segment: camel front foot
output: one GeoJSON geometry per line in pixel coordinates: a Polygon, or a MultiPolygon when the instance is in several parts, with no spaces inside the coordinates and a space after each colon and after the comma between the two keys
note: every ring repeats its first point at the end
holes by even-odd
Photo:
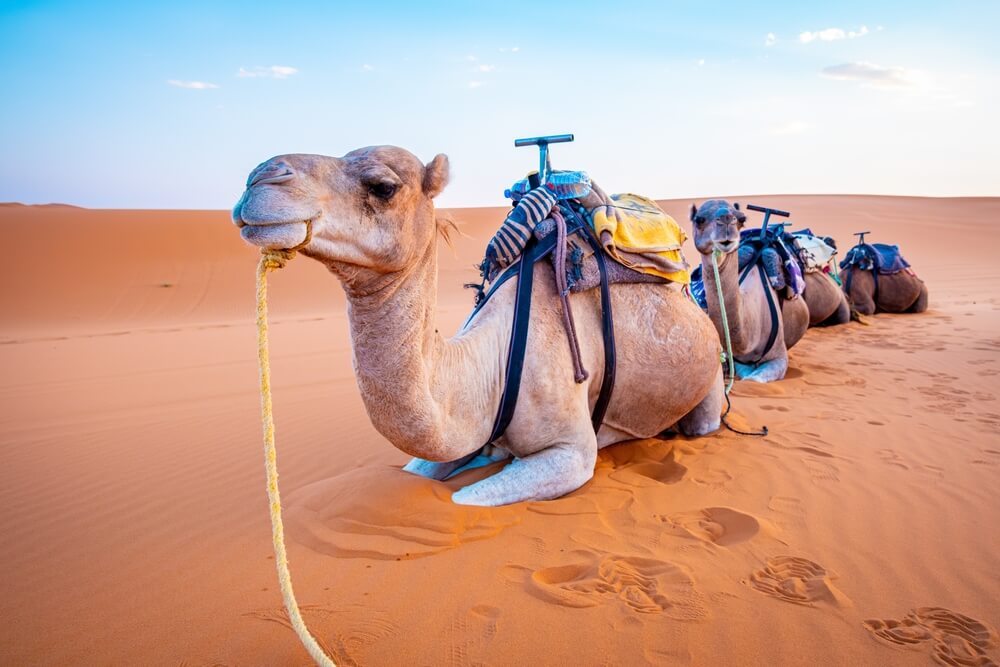
{"type": "Polygon", "coordinates": [[[735,363],[737,377],[742,380],[764,383],[784,379],[788,365],[787,357],[781,357],[765,362],[761,362],[755,366],[736,362],[735,363]]]}
{"type": "Polygon", "coordinates": [[[452,499],[457,504],[481,506],[498,506],[524,501],[553,499],[575,490],[592,478],[595,463],[597,447],[596,438],[591,430],[588,441],[580,443],[563,443],[554,445],[523,458],[517,458],[495,475],[463,488],[453,494],[452,499]]]}

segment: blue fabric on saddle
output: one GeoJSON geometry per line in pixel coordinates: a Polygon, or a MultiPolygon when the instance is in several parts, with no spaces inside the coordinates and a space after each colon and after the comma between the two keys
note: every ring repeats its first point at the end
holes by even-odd
{"type": "MultiPolygon", "coordinates": [[[[776,227],[767,229],[765,239],[760,239],[760,229],[742,230],[739,250],[739,268],[741,272],[752,262],[760,262],[763,266],[770,285],[778,292],[784,289],[786,298],[794,298],[805,290],[805,282],[796,255],[784,244],[782,227],[776,227]]],[[[707,310],[707,302],[702,271],[699,265],[691,274],[690,290],[693,297],[703,310],[707,310]]]]}
{"type": "Polygon", "coordinates": [[[866,271],[877,269],[879,274],[885,275],[897,273],[906,269],[910,268],[910,264],[902,256],[898,246],[879,243],[870,244],[865,243],[854,246],[840,263],[840,268],[845,269],[853,267],[866,271]]]}

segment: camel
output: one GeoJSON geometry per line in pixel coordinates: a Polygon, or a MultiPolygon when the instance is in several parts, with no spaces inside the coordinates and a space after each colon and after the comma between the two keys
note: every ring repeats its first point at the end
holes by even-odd
{"type": "Polygon", "coordinates": [[[848,275],[851,274],[850,290],[846,298],[861,315],[871,315],[877,312],[900,313],[920,313],[927,310],[929,303],[929,294],[925,283],[910,270],[904,270],[891,274],[879,274],[878,280],[877,304],[874,299],[875,283],[872,271],[859,269],[855,267],[848,267],[840,272],[842,284],[848,286],[848,275]]]}
{"type": "Polygon", "coordinates": [[[802,295],[809,312],[809,326],[824,326],[848,323],[851,318],[850,307],[843,289],[828,275],[821,271],[803,272],[806,287],[802,295]]]}
{"type": "Polygon", "coordinates": [[[809,309],[802,298],[785,299],[776,293],[771,285],[762,280],[753,271],[740,285],[738,253],[741,229],[747,218],[737,204],[731,205],[723,200],[708,200],[699,207],[692,205],[690,217],[693,225],[693,242],[702,256],[702,270],[709,315],[723,341],[725,334],[712,262],[712,253],[720,253],[719,274],[733,352],[737,378],[763,383],[783,379],[788,367],[788,350],[801,339],[809,325],[809,309]],[[773,302],[781,306],[776,309],[778,333],[770,349],[766,349],[771,332],[772,323],[765,289],[769,291],[773,302]]]}
{"type": "Polygon", "coordinates": [[[502,396],[516,280],[507,281],[457,335],[445,340],[435,326],[438,266],[436,237],[448,227],[436,217],[433,201],[449,180],[449,161],[441,154],[425,165],[411,153],[398,147],[376,146],[354,150],[340,158],[305,154],[280,155],[252,170],[245,191],[232,213],[244,241],[264,249],[298,248],[304,255],[322,263],[341,283],[347,297],[354,370],[366,410],[375,428],[395,447],[414,457],[405,470],[441,480],[481,458],[476,455],[486,449],[490,460],[515,459],[495,474],[454,492],[453,503],[488,506],[555,498],[579,488],[592,477],[598,449],[625,440],[654,436],[675,425],[685,435],[704,435],[719,428],[724,397],[719,340],[708,318],[674,285],[612,284],[617,347],[617,380],[603,424],[596,435],[589,419],[602,382],[604,357],[598,290],[571,294],[582,357],[590,379],[576,384],[549,261],[535,264],[534,296],[521,394],[506,434],[484,449],[502,396]]]}

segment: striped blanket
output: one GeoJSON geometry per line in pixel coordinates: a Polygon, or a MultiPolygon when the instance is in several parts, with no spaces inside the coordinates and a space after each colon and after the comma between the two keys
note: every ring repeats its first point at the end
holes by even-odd
{"type": "MultiPolygon", "coordinates": [[[[687,236],[673,218],[665,214],[652,199],[633,194],[606,195],[594,182],[590,191],[582,200],[571,200],[569,204],[582,209],[608,255],[622,265],[640,273],[682,284],[690,282],[688,266],[680,249],[687,236]]],[[[512,192],[517,203],[487,246],[486,254],[480,268],[485,281],[492,281],[498,272],[516,260],[533,234],[537,235],[540,225],[549,215],[558,202],[555,194],[544,186],[523,193],[514,188],[512,192]]],[[[551,225],[542,225],[541,229],[547,232],[551,225]]]]}

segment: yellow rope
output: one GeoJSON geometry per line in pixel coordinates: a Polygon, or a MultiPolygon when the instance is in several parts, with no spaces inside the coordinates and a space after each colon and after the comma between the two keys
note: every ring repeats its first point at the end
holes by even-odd
{"type": "Polygon", "coordinates": [[[271,392],[268,342],[267,272],[284,267],[296,254],[296,250],[309,242],[311,235],[311,225],[307,225],[307,239],[294,250],[263,250],[257,269],[256,283],[258,352],[267,489],[270,507],[273,545],[279,582],[283,599],[292,627],[314,661],[323,667],[337,667],[306,627],[293,591],[285,544],[278,479],[271,392]]]}

